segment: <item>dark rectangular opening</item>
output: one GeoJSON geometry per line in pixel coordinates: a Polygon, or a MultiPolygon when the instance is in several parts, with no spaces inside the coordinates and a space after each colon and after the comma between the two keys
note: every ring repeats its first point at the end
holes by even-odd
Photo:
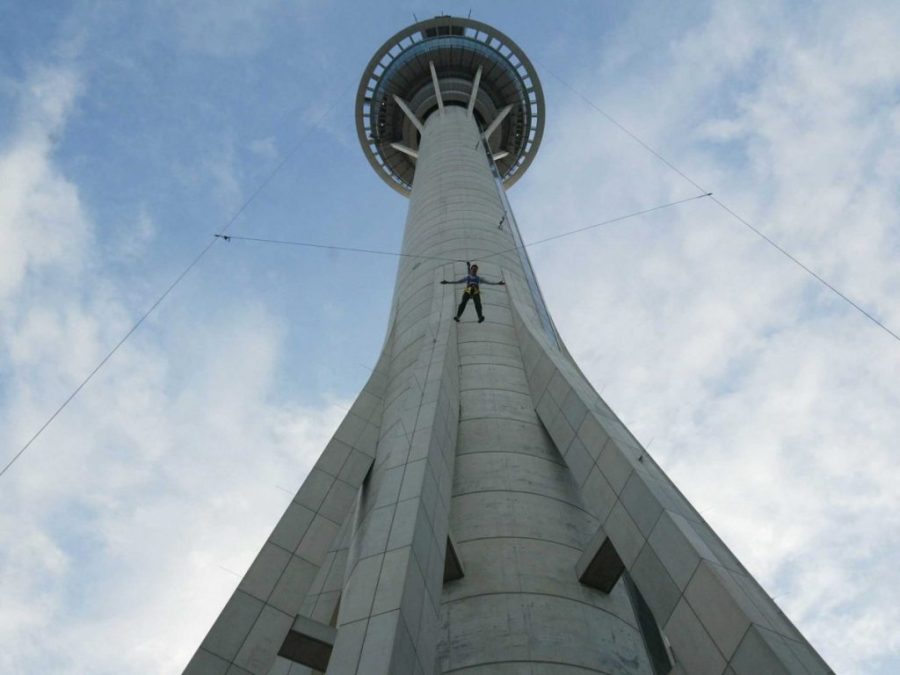
{"type": "Polygon", "coordinates": [[[326,671],[332,651],[336,632],[334,627],[327,625],[304,616],[297,616],[278,653],[282,657],[294,662],[322,672],[326,671]]]}
{"type": "Polygon", "coordinates": [[[583,584],[596,588],[606,593],[610,592],[626,568],[623,563],[608,536],[602,543],[594,556],[583,572],[579,580],[583,584]]]}
{"type": "Polygon", "coordinates": [[[464,576],[461,563],[450,538],[448,536],[446,546],[444,571],[443,576],[443,582],[458,580],[464,576]]]}
{"type": "Polygon", "coordinates": [[[310,637],[291,631],[288,635],[280,650],[279,655],[294,662],[323,672],[327,669],[333,645],[321,642],[310,637]]]}

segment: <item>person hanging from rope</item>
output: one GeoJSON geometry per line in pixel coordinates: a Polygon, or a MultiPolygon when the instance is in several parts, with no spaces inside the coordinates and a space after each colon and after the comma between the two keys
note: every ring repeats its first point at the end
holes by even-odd
{"type": "Polygon", "coordinates": [[[468,273],[465,277],[455,281],[442,280],[440,284],[456,284],[465,283],[466,287],[463,293],[454,321],[459,322],[461,316],[469,300],[473,300],[479,323],[483,322],[485,318],[483,314],[479,287],[481,283],[493,285],[505,285],[505,281],[501,280],[497,282],[489,281],[482,277],[477,276],[478,268],[477,264],[471,264],[467,263],[468,273]]]}

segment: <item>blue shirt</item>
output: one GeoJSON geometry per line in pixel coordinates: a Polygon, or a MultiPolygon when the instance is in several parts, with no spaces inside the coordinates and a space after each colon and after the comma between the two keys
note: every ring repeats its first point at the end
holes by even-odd
{"type": "Polygon", "coordinates": [[[499,285],[499,282],[492,282],[475,275],[470,274],[456,281],[450,282],[455,284],[462,283],[466,283],[467,286],[473,286],[477,288],[481,282],[488,284],[499,285]]]}

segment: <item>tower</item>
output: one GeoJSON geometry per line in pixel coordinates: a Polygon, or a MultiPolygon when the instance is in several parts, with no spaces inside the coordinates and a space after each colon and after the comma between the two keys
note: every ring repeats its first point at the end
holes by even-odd
{"type": "Polygon", "coordinates": [[[832,672],[592,388],[564,346],[546,308],[505,193],[532,162],[543,135],[544,99],[535,69],[520,48],[497,29],[469,19],[439,17],[402,29],[379,49],[364,71],[356,102],[357,131],[366,156],[383,180],[410,200],[387,335],[375,370],[187,667],[189,675],[329,673],[379,675],[459,673],[811,674],[832,672]],[[475,322],[471,308],[455,323],[461,286],[440,284],[467,275],[467,261],[478,262],[482,276],[507,284],[481,286],[485,322],[475,322]]]}

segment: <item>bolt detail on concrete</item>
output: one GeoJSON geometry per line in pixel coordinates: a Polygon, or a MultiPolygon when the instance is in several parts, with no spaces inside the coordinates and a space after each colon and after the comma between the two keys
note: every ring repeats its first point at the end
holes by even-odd
{"type": "Polygon", "coordinates": [[[436,673],[557,673],[757,675],[761,673],[815,674],[832,672],[585,379],[556,333],[515,227],[501,227],[512,216],[504,189],[520,178],[533,159],[543,130],[544,100],[536,72],[520,48],[496,29],[468,18],[438,17],[401,30],[378,50],[363,74],[357,99],[357,127],[364,152],[380,177],[410,199],[386,337],[374,372],[186,668],[187,675],[333,675],[432,675],[436,673]],[[467,262],[478,264],[483,323],[471,305],[456,316],[464,285],[456,283],[468,274],[467,262]]]}

